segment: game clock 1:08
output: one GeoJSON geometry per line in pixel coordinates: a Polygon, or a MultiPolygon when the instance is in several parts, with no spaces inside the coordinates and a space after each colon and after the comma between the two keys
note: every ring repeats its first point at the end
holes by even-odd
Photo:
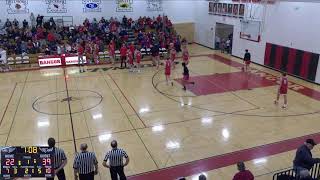
{"type": "Polygon", "coordinates": [[[1,149],[1,176],[6,178],[13,177],[53,177],[54,170],[53,169],[53,162],[54,148],[44,147],[37,147],[31,146],[29,147],[6,147],[1,149]]]}

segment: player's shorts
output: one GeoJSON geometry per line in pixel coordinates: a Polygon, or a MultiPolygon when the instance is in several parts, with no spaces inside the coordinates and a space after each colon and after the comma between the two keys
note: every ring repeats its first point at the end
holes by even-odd
{"type": "Polygon", "coordinates": [[[286,95],[287,93],[287,88],[284,87],[279,89],[279,93],[282,94],[286,95]]]}
{"type": "Polygon", "coordinates": [[[183,78],[184,81],[188,81],[189,79],[189,75],[184,75],[183,78]]]}

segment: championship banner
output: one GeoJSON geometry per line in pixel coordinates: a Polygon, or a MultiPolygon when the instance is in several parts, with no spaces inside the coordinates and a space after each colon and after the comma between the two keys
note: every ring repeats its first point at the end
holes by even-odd
{"type": "Polygon", "coordinates": [[[101,12],[101,0],[83,0],[82,3],[83,4],[84,4],[83,12],[87,13],[88,12],[101,12]]]}
{"type": "Polygon", "coordinates": [[[6,0],[6,4],[9,6],[7,10],[7,13],[10,14],[24,14],[29,13],[29,9],[27,8],[28,0],[6,0]]]}
{"type": "Polygon", "coordinates": [[[132,12],[133,10],[132,3],[133,5],[133,0],[117,0],[117,6],[116,11],[119,12],[132,12]]]}
{"type": "Polygon", "coordinates": [[[150,11],[161,11],[163,10],[162,5],[162,0],[147,0],[147,10],[150,11]]]}
{"type": "Polygon", "coordinates": [[[66,13],[67,11],[66,7],[65,9],[66,0],[46,0],[46,4],[48,4],[47,11],[47,13],[66,13]]]}

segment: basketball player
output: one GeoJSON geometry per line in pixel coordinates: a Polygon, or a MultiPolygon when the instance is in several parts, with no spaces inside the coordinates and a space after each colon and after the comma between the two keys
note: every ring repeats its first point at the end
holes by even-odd
{"type": "Polygon", "coordinates": [[[96,43],[94,43],[93,46],[93,57],[96,64],[99,64],[99,45],[96,43]]]}
{"type": "Polygon", "coordinates": [[[183,86],[183,90],[186,91],[186,85],[189,84],[193,84],[194,86],[195,82],[190,82],[189,79],[189,70],[186,64],[186,63],[183,62],[182,64],[183,68],[183,81],[182,79],[183,86]]]}
{"type": "Polygon", "coordinates": [[[279,88],[278,89],[277,98],[274,102],[275,104],[279,104],[278,103],[280,96],[281,95],[283,95],[284,99],[284,106],[283,104],[282,108],[286,108],[287,106],[287,98],[288,82],[287,75],[284,71],[282,74],[282,77],[278,80],[280,80],[279,88]]]}
{"type": "Polygon", "coordinates": [[[244,67],[244,72],[249,72],[250,71],[249,67],[251,62],[251,55],[248,51],[248,49],[245,50],[244,60],[243,58],[245,66],[244,67]]]}
{"type": "Polygon", "coordinates": [[[135,51],[135,49],[134,42],[132,42],[129,47],[130,50],[133,55],[134,55],[135,51]]]}
{"type": "Polygon", "coordinates": [[[140,72],[140,65],[142,54],[141,53],[138,49],[137,47],[135,50],[134,56],[135,55],[136,62],[137,72],[140,72]]]}
{"type": "Polygon", "coordinates": [[[173,69],[175,69],[175,65],[176,51],[174,47],[174,44],[172,43],[170,43],[170,58],[172,62],[173,69]]]}
{"type": "Polygon", "coordinates": [[[83,57],[84,53],[84,43],[82,42],[80,43],[79,43],[77,48],[78,58],[78,64],[80,69],[80,73],[85,72],[84,69],[81,68],[82,65],[83,67],[84,61],[83,57]]]}
{"type": "Polygon", "coordinates": [[[159,54],[160,54],[159,50],[159,46],[157,44],[153,44],[152,46],[151,44],[151,53],[152,57],[153,65],[157,67],[158,70],[160,63],[160,59],[159,54]]]}
{"type": "Polygon", "coordinates": [[[121,49],[120,47],[120,51],[121,65],[120,67],[122,70],[123,66],[123,62],[125,66],[123,67],[126,68],[126,64],[127,50],[125,43],[123,43],[121,49]]]}
{"type": "Polygon", "coordinates": [[[172,63],[170,59],[171,58],[167,58],[165,62],[165,73],[167,86],[169,83],[169,81],[171,81],[171,85],[173,86],[173,82],[172,82],[170,77],[171,75],[171,69],[172,63]]]}
{"type": "Polygon", "coordinates": [[[133,72],[134,65],[133,62],[133,55],[134,55],[130,49],[128,49],[127,52],[127,58],[130,70],[129,68],[129,72],[133,72]]]}
{"type": "Polygon", "coordinates": [[[86,56],[90,63],[92,63],[92,46],[91,42],[87,42],[85,45],[85,52],[86,56]]]}
{"type": "Polygon", "coordinates": [[[114,68],[115,62],[115,45],[113,40],[112,39],[110,43],[109,44],[109,48],[108,46],[109,52],[109,54],[112,65],[114,68]]]}
{"type": "Polygon", "coordinates": [[[182,54],[183,62],[187,63],[185,64],[188,65],[189,63],[189,54],[188,50],[186,46],[183,46],[182,54]]]}

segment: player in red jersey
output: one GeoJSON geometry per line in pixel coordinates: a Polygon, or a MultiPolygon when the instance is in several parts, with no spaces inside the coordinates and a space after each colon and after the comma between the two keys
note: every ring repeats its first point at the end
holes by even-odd
{"type": "Polygon", "coordinates": [[[282,73],[282,77],[280,78],[280,82],[279,86],[276,100],[274,102],[275,104],[279,104],[278,103],[280,96],[281,95],[283,95],[284,99],[284,106],[283,104],[282,108],[286,108],[287,106],[287,99],[288,83],[287,75],[284,71],[284,73],[282,73]]]}
{"type": "Polygon", "coordinates": [[[134,54],[132,53],[130,49],[128,49],[127,52],[127,58],[130,70],[129,68],[129,72],[132,72],[134,67],[133,58],[134,54]]]}
{"type": "Polygon", "coordinates": [[[169,81],[171,81],[171,85],[173,86],[173,82],[171,80],[171,76],[170,78],[171,74],[171,70],[172,62],[170,59],[171,58],[167,58],[165,62],[165,73],[167,86],[169,83],[169,81]]]}
{"type": "Polygon", "coordinates": [[[110,44],[109,42],[109,47],[108,45],[110,59],[113,66],[115,65],[115,44],[113,40],[111,40],[110,44]]]}
{"type": "Polygon", "coordinates": [[[123,68],[123,62],[125,66],[124,68],[126,68],[126,64],[127,50],[126,46],[123,42],[121,49],[120,47],[120,54],[121,62],[121,66],[119,67],[123,68]]]}
{"type": "Polygon", "coordinates": [[[186,46],[184,46],[182,52],[183,63],[184,62],[185,62],[187,66],[189,63],[189,54],[188,50],[186,46]]]}
{"type": "Polygon", "coordinates": [[[173,43],[170,43],[170,58],[172,62],[173,70],[175,67],[175,61],[174,63],[176,56],[176,51],[174,47],[173,43]]]}
{"type": "Polygon", "coordinates": [[[93,57],[96,64],[99,64],[99,45],[96,43],[94,43],[93,46],[93,57]]]}
{"type": "Polygon", "coordinates": [[[139,48],[136,48],[135,51],[134,55],[135,55],[136,62],[137,72],[140,72],[140,64],[142,56],[141,52],[137,49],[139,48]]]}
{"type": "Polygon", "coordinates": [[[87,42],[85,45],[85,53],[88,60],[88,62],[90,62],[91,64],[92,58],[92,47],[91,42],[87,42]]]}
{"type": "Polygon", "coordinates": [[[83,66],[85,62],[83,57],[84,55],[84,43],[82,42],[80,43],[79,43],[77,48],[78,58],[78,64],[80,69],[80,73],[83,72],[85,72],[84,69],[81,68],[81,66],[83,66]]]}
{"type": "Polygon", "coordinates": [[[129,47],[130,50],[132,54],[134,54],[135,50],[134,42],[132,42],[129,47]]]}

